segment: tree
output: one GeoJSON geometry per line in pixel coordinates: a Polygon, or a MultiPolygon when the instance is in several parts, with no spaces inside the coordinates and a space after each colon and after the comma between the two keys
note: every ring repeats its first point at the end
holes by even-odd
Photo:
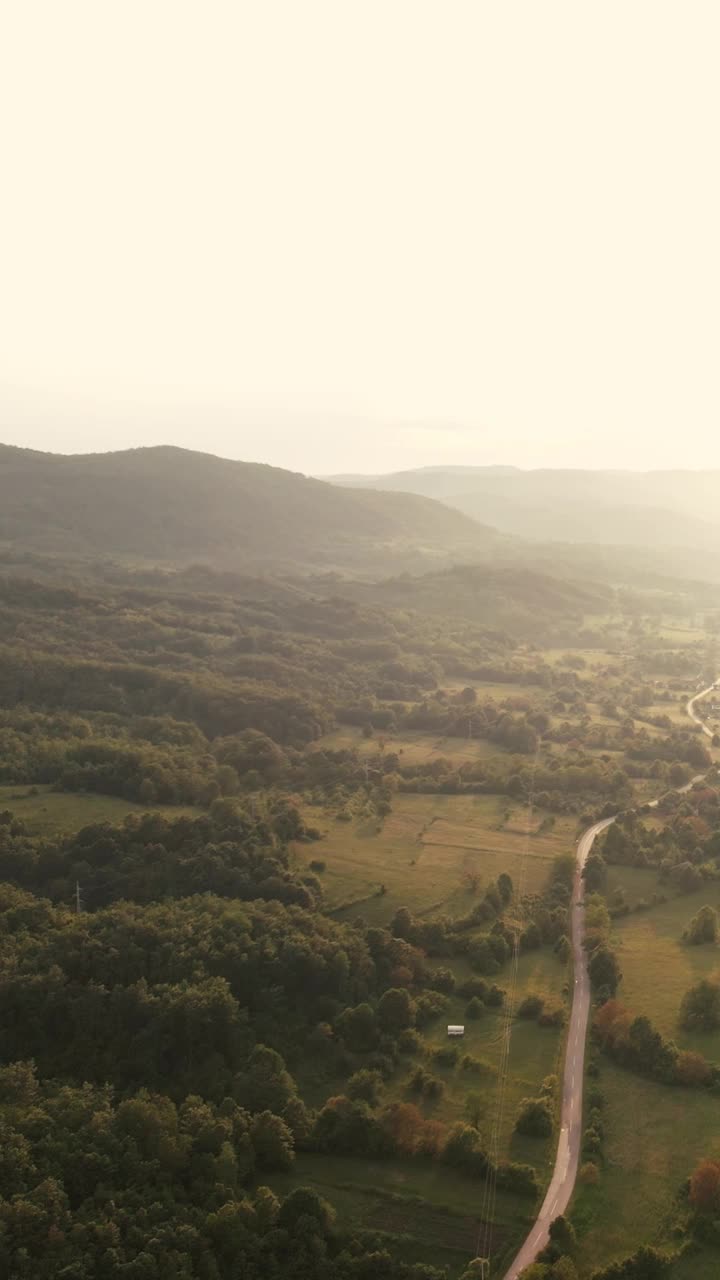
{"type": "Polygon", "coordinates": [[[564,1254],[554,1263],[550,1271],[549,1280],[577,1280],[578,1274],[576,1265],[572,1258],[564,1254]]]}
{"type": "Polygon", "coordinates": [[[513,894],[513,883],[509,874],[503,872],[498,876],[497,885],[498,891],[503,904],[507,905],[511,901],[513,894]]]}
{"type": "Polygon", "coordinates": [[[380,1072],[376,1070],[362,1069],[350,1077],[347,1084],[347,1094],[351,1099],[364,1101],[375,1108],[378,1104],[383,1085],[383,1081],[380,1072]]]}
{"type": "Polygon", "coordinates": [[[547,1098],[521,1100],[516,1118],[515,1127],[516,1132],[527,1136],[538,1137],[544,1137],[552,1135],[553,1121],[551,1106],[547,1098]]]}
{"type": "Polygon", "coordinates": [[[278,1116],[268,1111],[264,1111],[253,1118],[250,1129],[250,1134],[259,1168],[265,1170],[289,1170],[294,1162],[294,1147],[292,1134],[286,1123],[278,1116]]]}
{"type": "Polygon", "coordinates": [[[592,953],[588,967],[590,977],[593,987],[600,991],[604,990],[614,995],[622,976],[616,956],[607,946],[600,946],[592,953]]]}
{"type": "Polygon", "coordinates": [[[595,892],[599,892],[603,890],[607,882],[607,867],[603,857],[599,852],[593,850],[589,855],[583,869],[583,875],[585,879],[588,890],[595,892]]]}
{"type": "Polygon", "coordinates": [[[710,1031],[720,1028],[720,986],[704,978],[686,993],[682,1001],[680,1011],[680,1024],[685,1030],[710,1031]]]}
{"type": "Polygon", "coordinates": [[[489,1164],[489,1159],[482,1146],[480,1135],[475,1127],[466,1124],[458,1123],[452,1127],[448,1135],[443,1151],[443,1159],[445,1163],[471,1175],[480,1176],[487,1171],[489,1164]]]}
{"type": "Polygon", "coordinates": [[[676,1067],[676,1076],[679,1083],[691,1087],[701,1087],[710,1083],[712,1079],[712,1070],[706,1059],[700,1054],[690,1051],[682,1051],[678,1056],[676,1067]]]}
{"type": "Polygon", "coordinates": [[[469,1123],[476,1129],[479,1129],[482,1120],[487,1111],[488,1103],[487,1096],[476,1092],[472,1092],[467,1095],[465,1102],[465,1113],[469,1123]]]}
{"type": "Polygon", "coordinates": [[[705,1159],[697,1165],[690,1179],[690,1200],[694,1207],[704,1212],[711,1212],[715,1213],[720,1210],[720,1163],[709,1159],[705,1159]]]}
{"type": "Polygon", "coordinates": [[[332,1227],[335,1220],[335,1211],[331,1205],[310,1188],[299,1187],[291,1191],[279,1210],[278,1217],[278,1226],[292,1232],[301,1218],[309,1218],[315,1221],[320,1231],[325,1235],[332,1227]]]}
{"type": "Polygon", "coordinates": [[[414,1022],[415,1012],[414,1003],[406,990],[399,988],[391,988],[382,995],[377,1007],[377,1016],[382,1029],[390,1033],[396,1033],[411,1027],[414,1022]]]}
{"type": "Polygon", "coordinates": [[[355,1052],[366,1052],[374,1048],[377,1042],[378,1034],[375,1013],[369,1004],[363,1003],[352,1008],[345,1009],[337,1018],[336,1027],[339,1035],[346,1041],[349,1048],[355,1052]]]}
{"type": "Polygon", "coordinates": [[[683,940],[692,945],[699,945],[707,943],[716,943],[718,936],[718,914],[710,905],[704,905],[692,919],[683,934],[683,940]]]}
{"type": "Polygon", "coordinates": [[[549,1237],[551,1242],[559,1248],[562,1253],[569,1253],[576,1246],[576,1238],[575,1231],[572,1225],[565,1215],[561,1214],[552,1221],[549,1228],[549,1237]]]}
{"type": "Polygon", "coordinates": [[[407,1155],[414,1154],[421,1142],[425,1124],[422,1114],[415,1104],[402,1102],[393,1102],[383,1109],[380,1119],[381,1129],[390,1136],[395,1151],[407,1155]]]}
{"type": "Polygon", "coordinates": [[[297,1097],[297,1087],[280,1054],[264,1045],[257,1045],[251,1053],[247,1069],[236,1076],[235,1085],[235,1096],[240,1103],[251,1112],[267,1111],[282,1114],[285,1106],[291,1099],[297,1097]]]}

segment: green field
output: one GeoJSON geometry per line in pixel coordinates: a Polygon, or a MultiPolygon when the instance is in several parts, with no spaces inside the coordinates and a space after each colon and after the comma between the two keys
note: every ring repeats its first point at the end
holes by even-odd
{"type": "Polygon", "coordinates": [[[87,825],[103,821],[119,823],[129,814],[147,812],[149,807],[154,811],[176,817],[183,814],[198,815],[201,811],[188,806],[144,805],[120,798],[92,793],[80,793],[58,792],[44,786],[30,788],[19,786],[0,786],[0,809],[8,809],[25,823],[31,833],[48,836],[64,832],[72,833],[87,825]]]}
{"type": "MultiPolygon", "coordinates": [[[[578,826],[574,818],[558,817],[550,834],[527,836],[527,811],[504,797],[400,794],[393,797],[393,811],[383,820],[340,822],[329,816],[326,810],[307,807],[307,819],[324,833],[318,845],[295,845],[293,856],[301,863],[321,859],[328,865],[322,879],[326,902],[335,913],[358,915],[373,923],[387,923],[399,906],[405,906],[417,914],[439,912],[455,916],[470,910],[478,894],[468,889],[467,874],[477,874],[482,888],[504,871],[510,874],[517,886],[522,882],[526,892],[538,891],[545,883],[553,856],[572,849],[578,826]]],[[[543,815],[535,813],[532,828],[536,828],[543,815]]]]}
{"type": "MultiPolygon", "coordinates": [[[[582,1236],[582,1255],[590,1269],[633,1251],[642,1243],[657,1243],[671,1248],[677,1244],[670,1232],[677,1192],[703,1156],[720,1159],[720,1133],[717,1098],[708,1092],[662,1085],[636,1075],[602,1058],[598,1084],[606,1098],[604,1168],[598,1188],[579,1187],[573,1202],[572,1218],[582,1236]]],[[[684,946],[680,939],[685,926],[704,903],[720,907],[720,886],[712,883],[695,893],[678,897],[614,921],[611,945],[618,955],[623,976],[617,997],[634,1013],[646,1015],[662,1033],[683,1048],[697,1050],[712,1061],[720,1060],[720,1033],[687,1033],[677,1025],[681,999],[689,987],[705,977],[720,981],[720,948],[713,946],[684,946]]],[[[658,887],[655,870],[611,867],[607,892],[621,884],[631,905],[643,896],[647,901],[658,887]]],[[[673,1280],[710,1280],[720,1274],[720,1258],[709,1250],[678,1262],[673,1269],[673,1280]]]]}
{"type": "MultiPolygon", "coordinates": [[[[460,1175],[453,1170],[432,1161],[378,1161],[300,1153],[292,1173],[265,1177],[275,1191],[284,1195],[296,1185],[310,1186],[334,1205],[341,1224],[400,1235],[395,1247],[405,1261],[420,1261],[448,1269],[451,1280],[461,1274],[476,1251],[485,1184],[460,1175]]],[[[498,1191],[491,1253],[499,1276],[503,1264],[509,1262],[532,1221],[533,1207],[530,1201],[498,1191]]]]}
{"type": "MultiPolygon", "coordinates": [[[[580,1186],[573,1201],[572,1218],[580,1237],[580,1254],[586,1275],[598,1266],[634,1251],[642,1243],[653,1243],[673,1248],[672,1237],[668,1236],[675,1196],[701,1156],[720,1157],[720,1130],[717,1123],[718,1100],[705,1092],[664,1086],[642,1078],[603,1060],[597,1082],[605,1097],[605,1165],[598,1187],[590,1188],[580,1186]]],[[[695,1270],[673,1270],[673,1276],[717,1277],[720,1267],[717,1253],[694,1256],[695,1270]]]]}

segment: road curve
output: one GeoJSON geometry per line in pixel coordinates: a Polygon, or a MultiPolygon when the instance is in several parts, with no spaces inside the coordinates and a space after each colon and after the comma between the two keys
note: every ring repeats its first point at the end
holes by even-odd
{"type": "Polygon", "coordinates": [[[699,725],[704,733],[709,737],[713,738],[713,730],[695,713],[695,703],[697,702],[713,690],[715,686],[712,684],[707,688],[701,691],[689,700],[686,706],[687,714],[699,725]]]}
{"type": "MultiPolygon", "coordinates": [[[[584,949],[584,905],[585,883],[581,873],[596,838],[616,820],[617,815],[596,823],[585,831],[578,843],[572,896],[571,919],[574,984],[563,1076],[559,1141],[552,1178],[537,1218],[531,1231],[505,1275],[504,1280],[517,1280],[523,1270],[531,1264],[549,1241],[549,1226],[555,1218],[565,1212],[573,1193],[578,1169],[582,1136],[584,1059],[591,1000],[591,993],[584,949]]],[[[712,684],[689,700],[686,709],[689,716],[712,738],[712,732],[694,711],[695,703],[712,690],[712,684]]],[[[704,775],[699,775],[681,790],[687,790],[704,775]]]]}

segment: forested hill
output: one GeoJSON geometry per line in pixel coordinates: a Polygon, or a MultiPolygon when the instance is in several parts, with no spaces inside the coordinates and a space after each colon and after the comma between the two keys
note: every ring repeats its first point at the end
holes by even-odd
{"type": "Polygon", "coordinates": [[[234,567],[251,564],[271,569],[315,567],[380,570],[391,555],[395,569],[415,569],[437,561],[477,559],[502,540],[494,531],[463,514],[425,496],[344,489],[275,467],[240,462],[170,447],[135,449],[117,453],[65,456],[0,446],[0,539],[2,543],[60,554],[106,554],[180,563],[198,559],[234,567]]]}

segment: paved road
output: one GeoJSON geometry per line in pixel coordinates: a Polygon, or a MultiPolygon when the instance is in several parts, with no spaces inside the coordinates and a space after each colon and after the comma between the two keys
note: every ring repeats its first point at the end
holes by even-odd
{"type": "Polygon", "coordinates": [[[713,689],[715,685],[710,685],[708,688],[701,691],[688,701],[686,708],[687,713],[696,723],[700,725],[704,733],[711,738],[713,737],[713,731],[708,726],[695,712],[695,704],[713,689]]]}
{"type": "MultiPolygon", "coordinates": [[[[595,824],[584,832],[578,844],[572,901],[572,938],[574,986],[563,1078],[560,1133],[553,1175],[538,1216],[530,1233],[503,1279],[517,1280],[523,1270],[531,1264],[548,1242],[550,1223],[566,1210],[573,1193],[579,1162],[582,1132],[584,1057],[591,1000],[590,985],[583,947],[584,931],[584,899],[585,883],[582,871],[595,839],[615,821],[615,816],[595,824]]],[[[694,711],[695,703],[713,689],[711,685],[690,699],[686,708],[688,715],[700,725],[709,737],[713,733],[694,711]]],[[[699,775],[681,790],[687,790],[705,775],[699,775]]]]}

